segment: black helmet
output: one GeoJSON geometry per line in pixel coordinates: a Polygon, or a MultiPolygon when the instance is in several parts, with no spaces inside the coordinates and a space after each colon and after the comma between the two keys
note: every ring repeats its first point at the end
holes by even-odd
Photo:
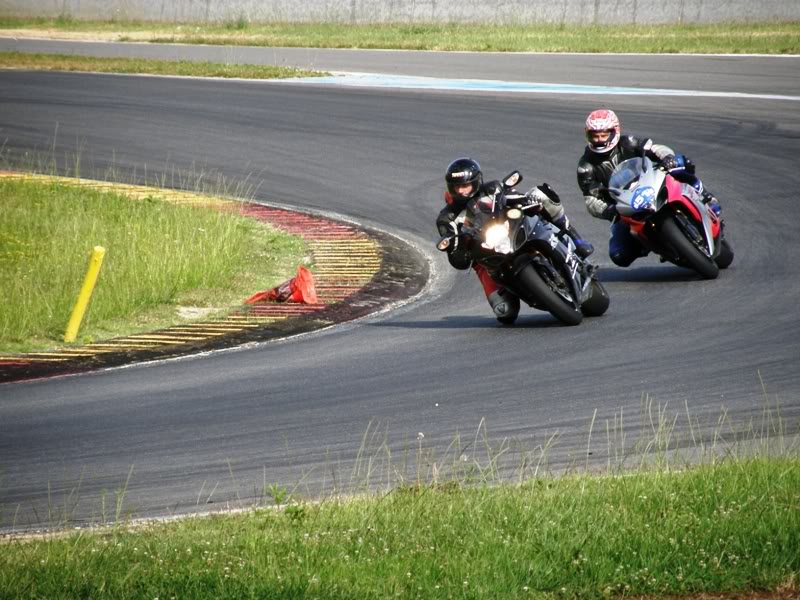
{"type": "Polygon", "coordinates": [[[462,200],[474,197],[479,191],[483,183],[483,177],[480,165],[475,160],[468,158],[459,158],[452,162],[448,167],[446,171],[445,178],[448,192],[454,200],[462,200]],[[455,185],[473,184],[469,194],[464,195],[455,193],[455,185]]]}

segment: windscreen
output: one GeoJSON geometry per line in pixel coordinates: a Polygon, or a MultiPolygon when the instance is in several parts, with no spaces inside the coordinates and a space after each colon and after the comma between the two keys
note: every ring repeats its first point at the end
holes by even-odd
{"type": "Polygon", "coordinates": [[[609,180],[608,188],[626,189],[635,181],[639,179],[643,172],[642,165],[642,160],[639,158],[633,158],[622,162],[616,167],[609,180]]]}

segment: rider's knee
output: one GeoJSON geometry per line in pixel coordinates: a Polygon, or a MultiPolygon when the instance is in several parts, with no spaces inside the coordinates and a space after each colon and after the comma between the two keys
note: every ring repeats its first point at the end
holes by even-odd
{"type": "Polygon", "coordinates": [[[631,265],[638,257],[638,255],[631,255],[630,253],[620,252],[614,253],[609,253],[610,258],[613,263],[618,266],[623,267],[627,267],[631,265]]]}
{"type": "Polygon", "coordinates": [[[516,295],[505,290],[492,292],[487,298],[497,319],[515,319],[519,313],[520,309],[520,299],[516,295]]]}

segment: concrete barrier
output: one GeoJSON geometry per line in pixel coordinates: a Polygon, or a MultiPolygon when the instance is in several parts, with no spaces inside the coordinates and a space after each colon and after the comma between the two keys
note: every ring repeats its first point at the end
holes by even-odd
{"type": "Polygon", "coordinates": [[[365,23],[449,23],[528,24],[536,23],[581,25],[622,23],[628,24],[699,23],[781,21],[800,21],[800,0],[474,0],[0,0],[0,15],[32,17],[69,17],[77,19],[166,21],[171,22],[306,22],[365,23]]]}

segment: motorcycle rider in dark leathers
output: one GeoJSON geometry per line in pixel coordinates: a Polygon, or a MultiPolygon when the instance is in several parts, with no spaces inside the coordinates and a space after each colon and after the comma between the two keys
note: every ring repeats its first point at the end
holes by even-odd
{"type": "Polygon", "coordinates": [[[589,113],[585,123],[585,132],[588,143],[577,167],[577,180],[584,197],[588,212],[594,217],[611,221],[611,236],[609,242],[609,256],[617,266],[628,267],[639,257],[645,256],[649,253],[630,232],[630,227],[617,218],[615,204],[605,191],[614,168],[623,161],[643,154],[666,169],[675,178],[694,187],[717,215],[722,211],[717,200],[696,176],[693,163],[683,155],[677,155],[669,146],[653,143],[651,139],[640,138],[630,135],[622,135],[620,122],[613,110],[599,109],[589,113]]]}
{"type": "MultiPolygon", "coordinates": [[[[453,224],[471,200],[482,196],[495,197],[503,191],[503,185],[498,181],[484,182],[481,168],[477,161],[467,157],[454,160],[448,167],[445,174],[446,190],[444,194],[446,205],[440,212],[436,220],[437,228],[441,236],[452,235],[455,231],[453,224]]],[[[471,240],[466,235],[458,235],[455,244],[448,248],[448,259],[452,267],[461,270],[474,269],[481,283],[488,301],[498,319],[515,318],[520,311],[520,301],[518,297],[494,281],[486,267],[478,263],[473,263],[470,251],[471,240]]],[[[575,242],[577,254],[584,258],[593,253],[593,247],[588,241],[583,240],[567,218],[559,197],[548,184],[544,183],[530,189],[524,196],[526,204],[537,204],[541,206],[541,214],[575,242]]]]}

